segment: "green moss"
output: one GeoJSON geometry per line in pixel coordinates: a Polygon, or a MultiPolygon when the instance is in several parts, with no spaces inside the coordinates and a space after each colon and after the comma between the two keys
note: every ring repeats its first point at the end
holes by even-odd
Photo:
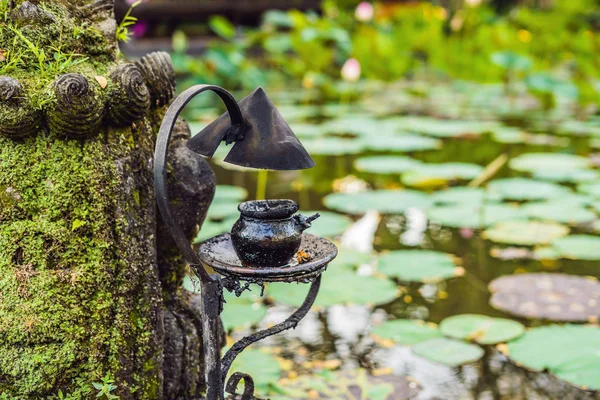
{"type": "MultiPolygon", "coordinates": [[[[142,209],[149,207],[147,193],[137,202],[126,201],[121,176],[115,161],[129,155],[132,150],[125,144],[136,134],[145,133],[125,129],[110,132],[107,138],[96,137],[85,142],[47,138],[41,135],[18,142],[0,137],[0,185],[2,189],[0,219],[0,390],[5,398],[46,398],[61,389],[66,393],[85,393],[77,382],[98,380],[108,372],[117,376],[119,391],[122,395],[137,387],[140,394],[156,392],[159,370],[155,358],[159,350],[154,342],[153,301],[148,294],[148,284],[156,285],[147,248],[140,248],[141,238],[130,232],[132,215],[144,215],[142,209]],[[78,228],[73,232],[73,221],[78,221],[78,228]],[[124,382],[118,379],[128,374],[124,382]]],[[[142,149],[141,159],[151,153],[151,137],[144,143],[137,142],[142,149]]]]}

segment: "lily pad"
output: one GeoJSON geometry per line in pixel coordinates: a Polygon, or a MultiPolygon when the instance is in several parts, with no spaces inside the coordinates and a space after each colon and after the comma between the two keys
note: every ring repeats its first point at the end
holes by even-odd
{"type": "Polygon", "coordinates": [[[494,280],[490,283],[489,288],[492,293],[490,303],[493,307],[514,315],[534,319],[546,319],[556,321],[585,322],[600,317],[600,283],[595,279],[556,273],[529,273],[501,277],[494,280]]]}
{"type": "Polygon", "coordinates": [[[427,184],[431,182],[441,182],[443,185],[449,181],[462,180],[471,180],[478,176],[483,171],[483,167],[475,164],[452,162],[447,163],[431,164],[421,164],[402,175],[402,182],[408,186],[417,187],[438,186],[427,184]]]}
{"type": "Polygon", "coordinates": [[[319,138],[304,139],[302,143],[309,153],[315,155],[330,155],[334,156],[358,154],[364,151],[366,146],[364,141],[359,139],[347,139],[332,137],[323,137],[319,138]]]}
{"type": "Polygon", "coordinates": [[[378,260],[378,270],[387,275],[406,282],[436,282],[460,275],[461,269],[456,266],[451,255],[445,253],[427,250],[399,250],[385,253],[380,256],[378,260]]]}
{"type": "Polygon", "coordinates": [[[441,337],[442,335],[436,325],[424,321],[416,320],[401,319],[395,320],[387,321],[380,325],[373,328],[371,333],[378,337],[392,340],[397,343],[403,345],[412,345],[434,338],[441,337]]]}
{"type": "Polygon", "coordinates": [[[532,200],[543,200],[555,198],[567,195],[572,192],[568,188],[549,182],[544,182],[532,179],[524,178],[505,178],[491,181],[487,186],[489,191],[492,195],[496,195],[508,200],[515,200],[519,201],[532,200]]]}
{"type": "Polygon", "coordinates": [[[493,318],[488,316],[475,314],[463,314],[446,318],[440,324],[440,330],[446,336],[460,339],[471,340],[484,345],[488,345],[506,342],[521,336],[525,332],[525,328],[520,322],[502,318],[493,318]]]}
{"type": "Polygon", "coordinates": [[[498,223],[484,231],[483,237],[493,242],[500,243],[523,245],[529,246],[547,244],[558,238],[565,236],[569,233],[569,228],[563,225],[551,222],[525,221],[507,221],[498,223]]]}
{"type": "MultiPolygon", "coordinates": [[[[321,287],[315,303],[316,306],[326,307],[338,304],[384,304],[396,299],[398,292],[397,286],[389,280],[370,275],[360,275],[346,268],[335,268],[331,265],[328,269],[327,273],[323,275],[321,287]]],[[[266,294],[277,302],[297,307],[302,304],[309,289],[309,284],[270,283],[267,289],[266,294]]]]}
{"type": "Polygon", "coordinates": [[[462,187],[453,187],[448,189],[439,191],[431,195],[432,201],[436,204],[449,204],[464,205],[469,204],[478,205],[489,202],[496,202],[502,199],[489,193],[484,189],[480,188],[462,187]]]}
{"type": "Polygon", "coordinates": [[[433,138],[412,134],[381,135],[377,134],[377,135],[363,139],[363,143],[368,150],[384,152],[414,152],[419,151],[434,150],[442,147],[442,142],[433,138]]]}
{"type": "Polygon", "coordinates": [[[230,185],[217,185],[215,190],[215,194],[213,200],[213,204],[220,202],[240,202],[246,199],[248,195],[248,191],[242,187],[230,185]]]}
{"type": "Polygon", "coordinates": [[[267,312],[266,306],[262,303],[259,293],[251,292],[246,291],[239,297],[232,293],[225,291],[224,296],[226,302],[221,315],[223,326],[226,331],[242,328],[248,328],[254,325],[264,318],[267,312]]]}
{"type": "Polygon", "coordinates": [[[414,353],[427,359],[453,367],[475,362],[482,358],[484,354],[483,349],[476,345],[467,343],[463,341],[446,338],[434,338],[417,344],[412,348],[414,353]]]}
{"type": "Polygon", "coordinates": [[[409,208],[418,208],[422,209],[427,208],[430,204],[430,198],[425,194],[417,191],[409,190],[376,190],[356,193],[336,193],[328,195],[324,198],[324,203],[326,207],[334,210],[351,214],[360,215],[365,213],[370,210],[375,210],[385,214],[402,214],[409,208]]]}
{"type": "Polygon", "coordinates": [[[483,228],[499,222],[523,219],[527,219],[526,215],[519,207],[503,204],[489,204],[482,207],[473,205],[453,205],[433,207],[427,210],[427,216],[431,222],[444,226],[454,228],[483,228]]]}
{"type": "Polygon", "coordinates": [[[553,221],[566,224],[578,224],[590,222],[596,220],[596,215],[594,212],[580,206],[568,205],[558,201],[556,202],[552,201],[547,202],[533,203],[527,204],[522,207],[523,211],[531,218],[546,221],[553,221]]]}
{"type": "Polygon", "coordinates": [[[213,237],[224,233],[231,232],[232,226],[236,222],[238,218],[237,216],[227,218],[222,221],[213,221],[206,219],[196,237],[193,243],[197,244],[202,242],[213,237]]]}
{"type": "Polygon", "coordinates": [[[578,260],[600,260],[600,237],[589,235],[571,235],[566,237],[557,239],[552,242],[552,246],[562,258],[578,260]]]}
{"type": "Polygon", "coordinates": [[[256,394],[264,396],[273,391],[281,377],[282,369],[277,359],[272,355],[265,351],[253,348],[248,348],[238,355],[231,367],[229,371],[229,375],[238,372],[250,374],[254,381],[256,394]]]}
{"type": "Polygon", "coordinates": [[[377,174],[400,174],[413,168],[421,163],[419,160],[404,156],[371,156],[369,157],[363,157],[356,160],[355,159],[354,166],[359,171],[377,174]]]}
{"type": "Polygon", "coordinates": [[[534,171],[532,174],[533,178],[553,182],[576,183],[583,183],[598,180],[600,174],[598,171],[589,169],[567,169],[563,170],[549,169],[545,170],[534,171]]]}
{"type": "Polygon", "coordinates": [[[326,122],[323,127],[324,130],[329,133],[344,133],[348,134],[368,136],[372,134],[381,134],[380,123],[370,115],[348,115],[341,118],[332,119],[326,122]]]}
{"type": "Polygon", "coordinates": [[[551,171],[556,170],[560,171],[571,170],[579,170],[587,168],[589,164],[588,158],[571,154],[553,153],[525,153],[510,160],[509,163],[510,168],[514,170],[524,172],[551,171]]]}
{"type": "Polygon", "coordinates": [[[596,198],[600,198],[600,183],[596,182],[598,183],[584,183],[577,186],[577,192],[582,193],[590,195],[596,198]]]}
{"type": "Polygon", "coordinates": [[[332,212],[326,211],[301,211],[306,215],[312,215],[316,213],[320,213],[320,217],[313,221],[310,228],[306,232],[319,236],[330,237],[341,235],[353,222],[349,217],[332,212]]]}
{"type": "Polygon", "coordinates": [[[529,330],[520,338],[508,344],[509,357],[518,364],[535,371],[548,371],[560,379],[585,389],[600,390],[600,337],[600,328],[594,326],[568,325],[552,325],[533,328],[529,330]]]}
{"type": "Polygon", "coordinates": [[[209,220],[216,221],[223,220],[229,217],[239,216],[238,205],[240,204],[237,202],[225,201],[213,202],[209,207],[207,214],[207,219],[209,220]]]}
{"type": "Polygon", "coordinates": [[[344,400],[367,399],[380,400],[411,399],[416,397],[419,392],[419,388],[404,377],[391,375],[380,375],[374,376],[370,375],[363,369],[356,370],[345,370],[333,372],[328,370],[323,370],[316,374],[301,376],[288,382],[277,389],[279,393],[268,396],[272,400],[298,400],[302,399],[321,400],[344,400]]]}
{"type": "Polygon", "coordinates": [[[446,120],[422,117],[408,117],[405,122],[403,128],[411,130],[432,136],[443,138],[480,135],[483,133],[492,131],[497,125],[497,123],[468,120],[446,120]]]}

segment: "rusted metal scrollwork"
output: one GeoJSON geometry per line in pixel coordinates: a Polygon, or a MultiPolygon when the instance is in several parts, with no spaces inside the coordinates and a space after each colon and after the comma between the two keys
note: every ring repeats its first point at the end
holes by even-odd
{"type": "MultiPolygon", "coordinates": [[[[294,329],[298,324],[306,315],[312,306],[318,294],[321,282],[321,276],[318,276],[312,284],[308,293],[303,303],[289,318],[282,322],[267,329],[255,333],[243,338],[234,344],[227,352],[221,361],[221,376],[226,377],[233,362],[238,355],[246,348],[250,345],[265,338],[279,333],[289,329],[294,329]]],[[[235,384],[230,383],[239,372],[235,372],[231,377],[227,385],[229,394],[236,394],[228,389],[233,386],[234,391],[240,379],[234,380],[235,384]]],[[[248,381],[244,379],[245,385],[244,397],[246,395],[248,385],[248,381]]],[[[254,393],[251,393],[252,396],[247,399],[251,399],[254,393]]]]}

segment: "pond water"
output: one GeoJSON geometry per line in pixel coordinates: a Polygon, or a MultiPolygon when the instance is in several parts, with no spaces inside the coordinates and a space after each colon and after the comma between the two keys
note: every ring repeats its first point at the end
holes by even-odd
{"type": "MultiPolygon", "coordinates": [[[[600,137],[600,119],[575,120],[576,107],[567,99],[560,99],[556,111],[536,112],[533,100],[520,95],[506,96],[500,86],[446,85],[422,93],[421,86],[402,84],[385,87],[374,84],[358,102],[316,106],[311,93],[273,91],[273,97],[282,113],[316,161],[316,168],[298,172],[259,172],[228,167],[217,159],[211,161],[219,184],[244,188],[247,195],[224,188],[214,203],[199,240],[227,230],[236,218],[235,203],[246,197],[251,200],[264,191],[267,198],[290,198],[300,203],[300,209],[336,212],[314,229],[331,237],[340,249],[340,259],[325,272],[321,292],[315,306],[298,328],[261,342],[243,354],[234,369],[255,375],[258,393],[268,398],[495,399],[600,398],[591,388],[600,389],[600,332],[597,326],[600,295],[597,285],[580,295],[581,305],[554,287],[533,288],[507,308],[518,310],[510,314],[490,305],[489,283],[501,276],[528,273],[557,273],[588,277],[590,283],[600,276],[600,244],[595,243],[600,196],[595,148],[600,137]],[[532,358],[554,353],[561,360],[533,360],[529,366],[520,348],[531,348],[523,331],[509,338],[483,343],[476,332],[456,342],[474,347],[452,349],[452,343],[440,342],[422,346],[405,338],[415,331],[393,330],[385,321],[402,320],[426,321],[435,330],[445,318],[463,314],[477,314],[514,320],[528,328],[553,327],[569,319],[569,309],[584,316],[573,322],[586,326],[588,336],[579,343],[575,335],[561,347],[555,336],[531,337],[532,343],[543,347],[532,358]],[[557,318],[537,318],[538,310],[555,306],[557,318]],[[391,193],[362,198],[361,192],[385,190],[391,193]],[[440,253],[394,253],[402,250],[428,250],[440,253]],[[385,156],[390,158],[365,160],[368,156],[385,156]],[[337,198],[329,196],[335,192],[349,193],[337,198]],[[453,190],[470,185],[477,189],[453,190]],[[583,354],[572,360],[568,354],[583,354]],[[528,180],[503,180],[520,177],[528,180]]],[[[270,326],[285,318],[308,290],[308,285],[268,285],[264,299],[259,297],[257,288],[237,299],[230,296],[223,318],[230,337],[237,339],[254,330],[270,326]]],[[[201,128],[201,117],[213,118],[214,111],[199,108],[188,114],[194,132],[201,128]]]]}

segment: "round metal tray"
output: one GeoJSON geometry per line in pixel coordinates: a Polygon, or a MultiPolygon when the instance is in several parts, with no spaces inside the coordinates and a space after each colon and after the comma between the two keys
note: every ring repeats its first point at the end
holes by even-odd
{"type": "Polygon", "coordinates": [[[198,254],[201,261],[212,268],[221,275],[232,277],[240,280],[270,282],[308,282],[319,276],[327,267],[329,263],[337,256],[337,248],[331,241],[311,234],[303,234],[300,250],[308,253],[311,257],[310,261],[299,263],[295,256],[288,264],[278,267],[271,267],[257,268],[243,266],[232,245],[230,234],[226,233],[204,241],[199,247],[198,254]]]}

